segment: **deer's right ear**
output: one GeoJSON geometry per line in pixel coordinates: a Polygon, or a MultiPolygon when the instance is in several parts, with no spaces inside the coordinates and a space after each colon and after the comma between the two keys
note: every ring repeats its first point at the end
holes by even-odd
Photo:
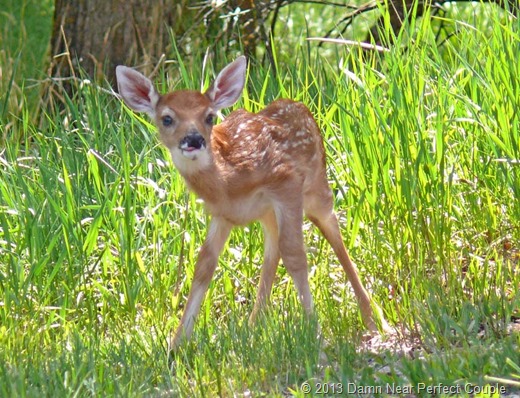
{"type": "Polygon", "coordinates": [[[152,83],[148,78],[131,68],[121,65],[116,67],[116,75],[119,93],[130,108],[138,112],[145,112],[153,118],[155,117],[155,108],[160,97],[152,83]]]}

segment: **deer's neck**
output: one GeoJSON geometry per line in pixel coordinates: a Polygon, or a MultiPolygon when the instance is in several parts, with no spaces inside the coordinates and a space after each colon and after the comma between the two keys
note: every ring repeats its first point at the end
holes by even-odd
{"type": "Polygon", "coordinates": [[[225,194],[223,193],[224,184],[221,173],[212,158],[210,162],[206,163],[204,167],[188,171],[179,170],[185,181],[189,189],[195,193],[199,197],[207,203],[215,202],[220,197],[225,194]]]}

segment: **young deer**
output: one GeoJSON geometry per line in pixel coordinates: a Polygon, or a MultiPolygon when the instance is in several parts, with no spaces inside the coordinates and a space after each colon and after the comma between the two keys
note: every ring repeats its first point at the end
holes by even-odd
{"type": "Polygon", "coordinates": [[[327,181],[324,144],[319,129],[311,113],[304,104],[285,99],[276,100],[256,114],[241,109],[233,112],[220,124],[214,125],[217,111],[233,105],[239,98],[245,84],[246,58],[242,56],[222,70],[206,93],[183,90],[160,96],[150,80],[138,72],[125,66],[118,66],[116,70],[119,92],[128,106],[137,112],[146,112],[155,122],[158,127],[161,140],[170,151],[174,163],[189,188],[203,199],[212,218],[206,239],[200,251],[188,300],[180,323],[170,344],[171,348],[175,348],[192,333],[196,317],[217,265],[219,255],[233,226],[244,225],[256,220],[261,222],[265,233],[264,258],[256,301],[250,319],[252,322],[269,299],[280,257],[292,278],[305,311],[311,314],[313,306],[308,280],[308,269],[302,229],[304,213],[320,230],[331,245],[350,281],[358,301],[364,322],[370,331],[377,332],[376,319],[385,330],[386,324],[379,308],[372,303],[345,248],[333,207],[332,193],[327,181]]]}

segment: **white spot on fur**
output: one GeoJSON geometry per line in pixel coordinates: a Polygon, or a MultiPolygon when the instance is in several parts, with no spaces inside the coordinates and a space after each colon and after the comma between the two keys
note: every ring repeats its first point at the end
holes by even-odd
{"type": "Polygon", "coordinates": [[[234,136],[234,138],[237,138],[239,134],[243,132],[243,131],[247,129],[248,125],[248,123],[247,122],[243,122],[238,125],[236,133],[234,136]]]}

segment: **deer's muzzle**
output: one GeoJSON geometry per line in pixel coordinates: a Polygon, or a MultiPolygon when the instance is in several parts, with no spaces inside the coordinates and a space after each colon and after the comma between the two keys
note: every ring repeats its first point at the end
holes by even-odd
{"type": "Polygon", "coordinates": [[[192,151],[204,149],[206,146],[206,142],[203,136],[198,133],[190,133],[181,140],[179,144],[179,148],[183,151],[192,152],[192,151]]]}

